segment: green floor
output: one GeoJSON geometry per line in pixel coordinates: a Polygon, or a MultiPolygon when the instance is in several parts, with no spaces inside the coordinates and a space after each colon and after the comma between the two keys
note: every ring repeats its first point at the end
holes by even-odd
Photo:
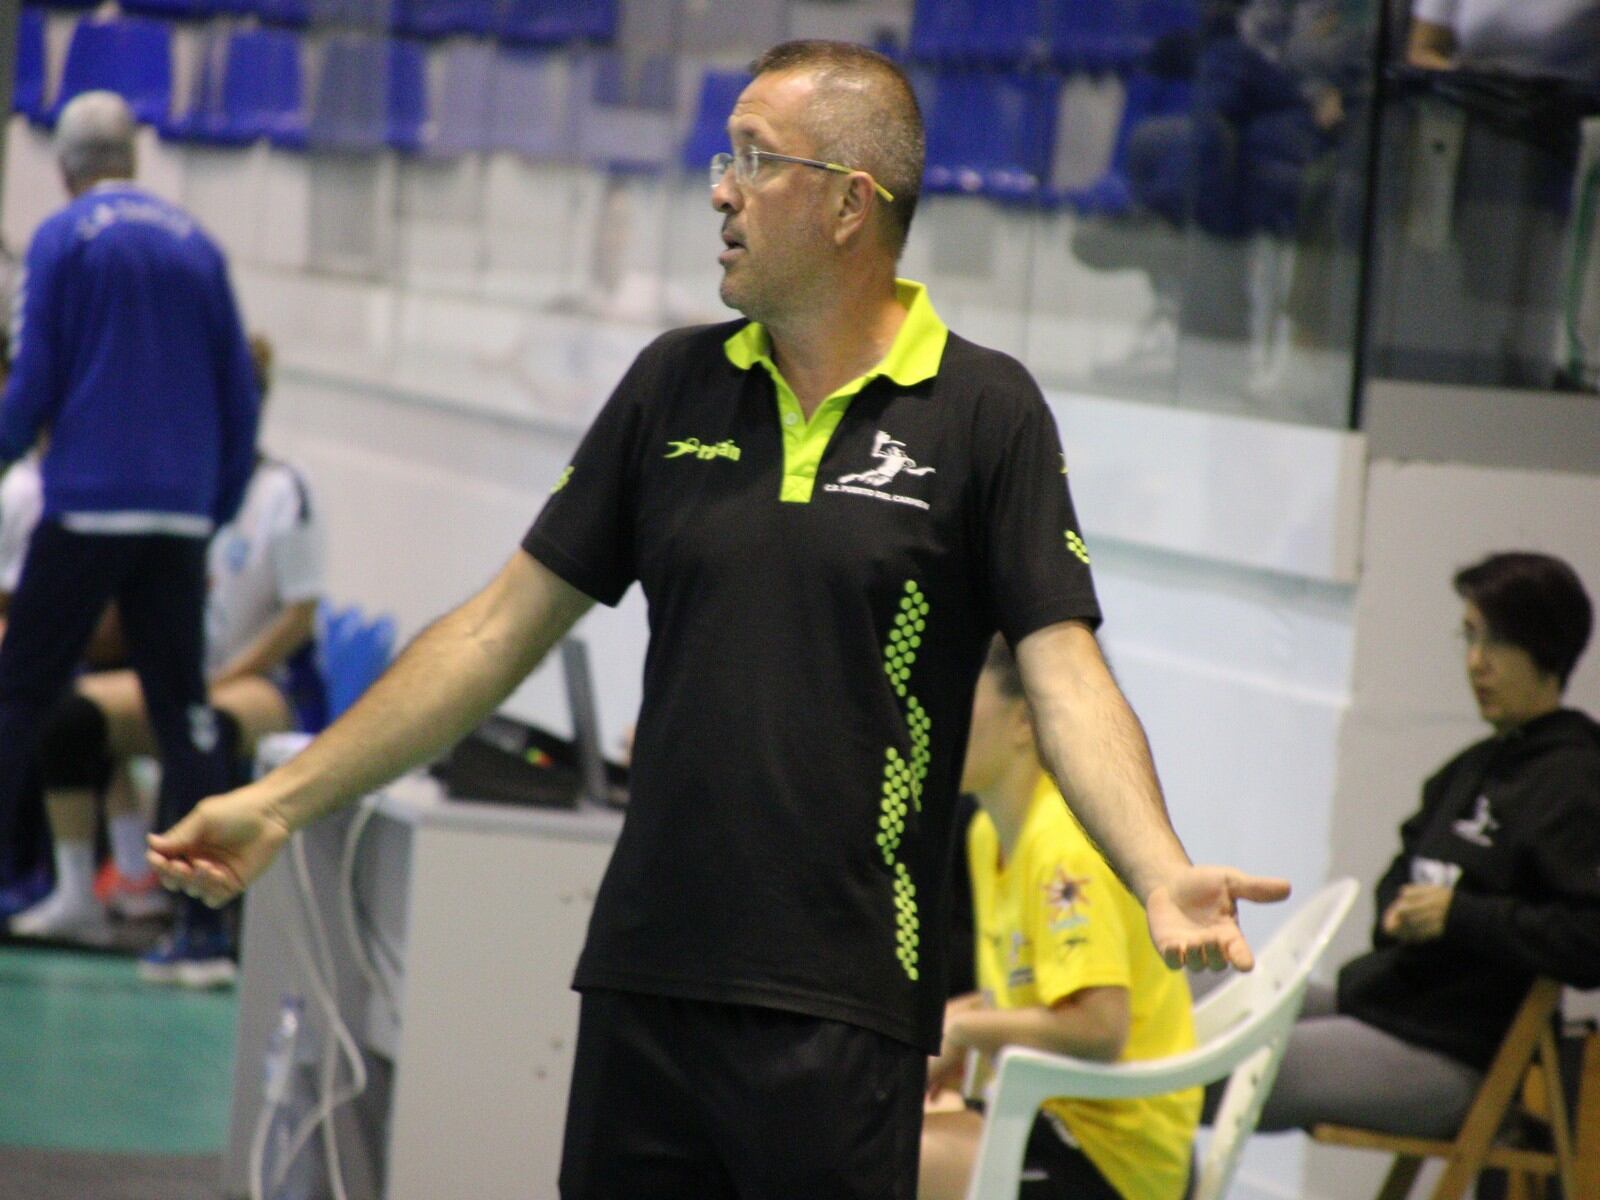
{"type": "Polygon", "coordinates": [[[226,1141],[237,1003],[233,991],[198,993],[141,984],[132,959],[58,950],[0,947],[0,1138],[0,1147],[9,1146],[150,1154],[201,1154],[219,1152],[226,1141]]]}

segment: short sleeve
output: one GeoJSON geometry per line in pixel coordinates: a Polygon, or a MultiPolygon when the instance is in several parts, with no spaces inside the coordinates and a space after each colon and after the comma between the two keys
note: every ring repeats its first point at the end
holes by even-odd
{"type": "Polygon", "coordinates": [[[287,606],[322,597],[326,589],[326,537],[319,510],[312,499],[304,479],[297,474],[288,474],[289,493],[279,511],[278,526],[272,533],[269,551],[278,598],[287,606]]]}
{"type": "Polygon", "coordinates": [[[976,440],[980,480],[981,530],[986,583],[993,620],[1012,646],[1034,631],[1065,620],[1079,619],[1096,628],[1101,618],[1089,567],[1090,556],[1068,488],[1067,462],[1052,415],[1032,379],[1018,365],[1015,402],[1004,406],[1012,412],[1004,427],[976,440]]]}
{"type": "Polygon", "coordinates": [[[521,543],[524,550],[575,588],[602,604],[615,605],[637,576],[634,522],[640,420],[645,397],[657,393],[663,384],[658,342],[637,358],[583,438],[573,459],[553,483],[551,495],[521,543]]]}
{"type": "Polygon", "coordinates": [[[1108,869],[1090,850],[1079,854],[1073,847],[1043,848],[1030,857],[1029,937],[1034,947],[1035,988],[1040,1002],[1048,1007],[1087,987],[1130,986],[1129,933],[1111,890],[1114,881],[1108,869]]]}

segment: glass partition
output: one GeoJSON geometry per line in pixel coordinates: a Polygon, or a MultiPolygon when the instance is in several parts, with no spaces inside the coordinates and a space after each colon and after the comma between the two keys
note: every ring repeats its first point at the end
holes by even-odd
{"type": "Polygon", "coordinates": [[[174,106],[162,136],[203,154],[236,153],[245,190],[278,197],[255,225],[304,216],[303,245],[288,254],[260,237],[234,254],[314,279],[347,281],[361,302],[362,348],[329,348],[329,362],[369,357],[396,382],[515,412],[562,418],[591,410],[631,350],[665,326],[727,317],[717,298],[718,222],[709,205],[705,169],[754,55],[788,36],[840,37],[874,45],[903,63],[923,103],[929,152],[923,193],[902,272],[929,283],[936,306],[962,334],[1020,356],[1047,389],[1345,428],[1362,372],[1439,381],[1593,386],[1600,349],[1600,291],[1593,249],[1599,157],[1582,132],[1594,91],[1580,76],[1508,90],[1491,70],[1424,71],[1403,65],[1414,27],[1405,5],[1365,0],[253,0],[126,0],[124,21],[166,21],[175,40],[174,106]]]}

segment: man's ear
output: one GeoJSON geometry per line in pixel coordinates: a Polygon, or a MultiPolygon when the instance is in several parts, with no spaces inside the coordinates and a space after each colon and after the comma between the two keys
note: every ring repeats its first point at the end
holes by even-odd
{"type": "Polygon", "coordinates": [[[836,214],[835,241],[841,246],[861,234],[870,219],[877,197],[869,177],[861,172],[854,172],[848,178],[846,186],[840,194],[836,214]]]}

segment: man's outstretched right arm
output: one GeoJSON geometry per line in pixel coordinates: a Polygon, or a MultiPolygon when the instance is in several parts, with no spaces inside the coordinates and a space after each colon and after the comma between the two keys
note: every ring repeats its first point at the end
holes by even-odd
{"type": "Polygon", "coordinates": [[[151,836],[149,859],[164,884],[218,906],[233,898],[261,873],[293,831],[385,783],[450,746],[499,705],[590,606],[593,602],[525,552],[519,551],[483,590],[426,629],[354,706],[292,761],[245,787],[206,800],[164,834],[151,836]]]}

